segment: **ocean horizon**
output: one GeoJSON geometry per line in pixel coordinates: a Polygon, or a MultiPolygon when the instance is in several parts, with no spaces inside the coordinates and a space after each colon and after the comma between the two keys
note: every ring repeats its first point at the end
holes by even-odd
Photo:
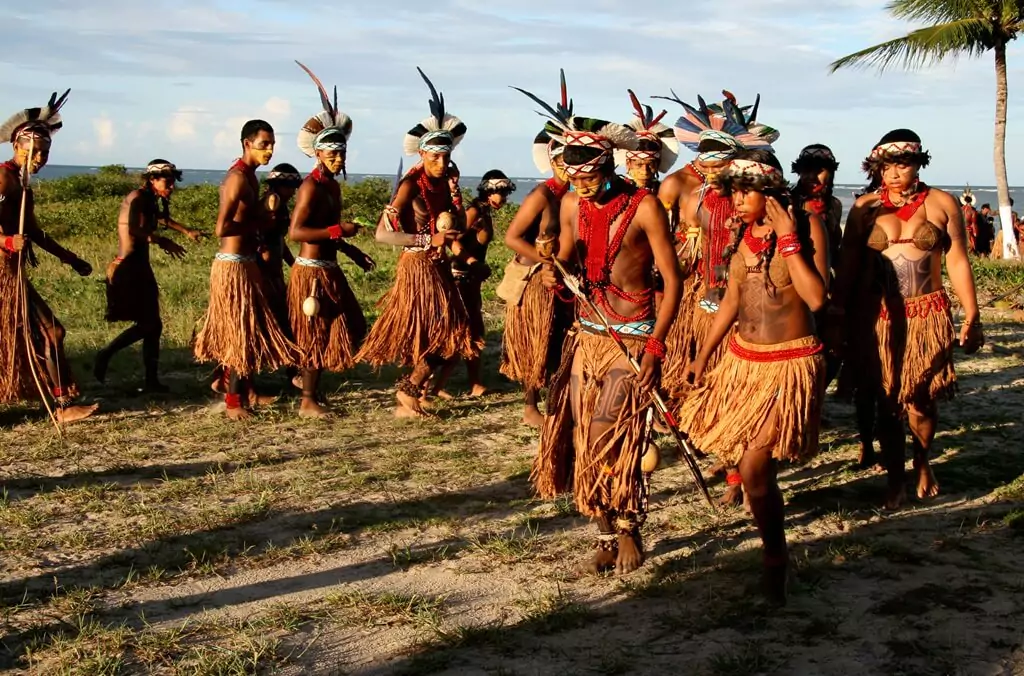
{"type": "MultiPolygon", "coordinates": [[[[95,166],[54,164],[44,166],[37,176],[41,180],[62,178],[73,175],[97,173],[101,167],[95,166]]],[[[199,184],[219,184],[227,170],[190,169],[182,168],[183,178],[179,185],[185,186],[199,184]]],[[[518,205],[535,186],[547,177],[512,177],[518,188],[510,197],[510,203],[518,205]]],[[[863,190],[865,184],[836,184],[834,194],[842,202],[845,215],[854,203],[854,194],[863,190]]],[[[973,186],[969,189],[974,193],[976,207],[989,202],[995,211],[998,211],[996,186],[973,186]]],[[[370,173],[364,174],[353,173],[348,175],[348,182],[355,183],[371,178],[381,178],[393,182],[395,175],[370,173]]],[[[966,186],[936,185],[934,187],[946,190],[958,198],[966,186]]],[[[1015,202],[1024,198],[1024,186],[1010,188],[1011,197],[1015,202]]],[[[461,182],[464,187],[474,187],[480,178],[468,175],[462,177],[461,182]]],[[[144,167],[127,167],[128,172],[140,172],[144,167]]],[[[257,175],[263,174],[263,171],[258,171],[257,175]]]]}

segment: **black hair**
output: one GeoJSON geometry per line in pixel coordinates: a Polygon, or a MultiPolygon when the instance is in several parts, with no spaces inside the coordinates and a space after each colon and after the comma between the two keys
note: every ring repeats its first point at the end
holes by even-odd
{"type": "Polygon", "coordinates": [[[990,203],[985,203],[981,205],[980,210],[989,209],[991,210],[991,206],[990,203]]]}
{"type": "Polygon", "coordinates": [[[973,204],[974,199],[972,195],[967,195],[962,198],[965,204],[973,204]]]}
{"type": "Polygon", "coordinates": [[[661,142],[658,140],[647,138],[640,138],[636,149],[637,151],[656,152],[660,152],[661,148],[661,142]]]}
{"type": "Polygon", "coordinates": [[[299,175],[299,178],[286,179],[278,177],[272,178],[267,178],[265,181],[268,185],[284,187],[298,187],[302,182],[301,175],[297,168],[289,163],[281,163],[276,165],[272,168],[270,173],[293,174],[299,175]]]}
{"type": "MultiPolygon", "coordinates": [[[[889,154],[882,157],[869,156],[862,164],[862,170],[869,176],[880,173],[884,164],[902,164],[913,165],[923,169],[930,164],[930,153],[920,150],[912,152],[904,152],[889,154]]],[[[875,149],[884,144],[895,143],[913,143],[920,144],[921,140],[918,134],[908,129],[897,129],[886,133],[875,145],[875,149]]]]}
{"type": "Polygon", "coordinates": [[[834,172],[838,169],[839,164],[834,158],[830,159],[805,153],[805,151],[818,150],[828,151],[828,153],[832,153],[831,149],[827,146],[822,144],[811,144],[806,147],[791,165],[791,172],[799,174],[808,171],[817,172],[824,169],[834,172]]]}
{"type": "Polygon", "coordinates": [[[488,195],[498,193],[507,195],[516,190],[515,184],[511,182],[509,178],[503,171],[497,169],[493,169],[486,172],[481,178],[480,184],[477,191],[477,198],[480,200],[486,200],[488,195]],[[485,190],[483,184],[492,180],[509,180],[510,184],[508,188],[497,190],[493,189],[485,190]]]}
{"type": "MultiPolygon", "coordinates": [[[[603,154],[605,151],[599,148],[582,146],[568,145],[563,152],[562,157],[564,164],[571,167],[584,165],[603,154]]],[[[597,170],[602,173],[611,173],[614,169],[614,163],[612,155],[608,154],[606,161],[597,170]]]]}
{"type": "Polygon", "coordinates": [[[733,146],[729,145],[717,139],[708,138],[700,141],[698,145],[697,152],[701,153],[710,152],[731,152],[737,149],[733,146]]]}
{"type": "Polygon", "coordinates": [[[252,141],[261,132],[274,133],[272,126],[266,121],[258,119],[254,119],[246,122],[241,129],[240,140],[243,142],[247,140],[252,141]]]}

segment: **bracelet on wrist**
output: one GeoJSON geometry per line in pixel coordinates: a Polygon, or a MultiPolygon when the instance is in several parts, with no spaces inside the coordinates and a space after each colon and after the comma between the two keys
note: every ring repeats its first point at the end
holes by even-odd
{"type": "Polygon", "coordinates": [[[660,359],[664,359],[667,355],[667,347],[664,341],[658,339],[652,336],[647,339],[644,348],[644,353],[652,355],[660,359]]]}
{"type": "Polygon", "coordinates": [[[798,243],[779,248],[780,253],[784,258],[795,255],[801,252],[802,249],[801,245],[798,243]]]}
{"type": "Polygon", "coordinates": [[[14,240],[13,236],[7,236],[4,240],[4,246],[5,250],[12,253],[15,252],[14,244],[14,240]]]}

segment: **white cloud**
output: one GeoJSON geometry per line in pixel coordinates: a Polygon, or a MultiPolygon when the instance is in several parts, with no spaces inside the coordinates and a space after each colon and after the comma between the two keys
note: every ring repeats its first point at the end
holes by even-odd
{"type": "Polygon", "coordinates": [[[268,118],[273,118],[268,120],[272,125],[276,122],[281,122],[288,119],[291,113],[291,104],[289,100],[275,96],[267,100],[263,106],[268,118]]]}
{"type": "Polygon", "coordinates": [[[99,149],[108,149],[113,147],[116,140],[116,134],[113,121],[104,114],[100,117],[92,119],[92,123],[96,139],[96,144],[99,149]]]}
{"type": "Polygon", "coordinates": [[[196,124],[198,115],[205,112],[204,109],[192,106],[182,106],[172,114],[167,127],[167,136],[172,141],[179,142],[189,140],[195,138],[197,131],[196,124]]]}

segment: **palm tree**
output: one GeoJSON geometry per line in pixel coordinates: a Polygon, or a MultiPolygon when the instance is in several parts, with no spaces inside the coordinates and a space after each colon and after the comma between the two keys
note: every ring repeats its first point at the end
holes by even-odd
{"type": "Polygon", "coordinates": [[[1007,113],[1007,78],[1006,47],[1024,28],[1024,0],[892,0],[885,8],[895,17],[928,25],[905,35],[843,57],[830,65],[830,73],[846,67],[876,66],[881,72],[897,63],[908,70],[916,70],[926,65],[936,64],[948,57],[955,59],[962,55],[977,57],[989,51],[994,52],[996,76],[996,109],[994,158],[1000,218],[1003,234],[1004,258],[1019,258],[1014,232],[1005,159],[1005,140],[1007,113]]]}

